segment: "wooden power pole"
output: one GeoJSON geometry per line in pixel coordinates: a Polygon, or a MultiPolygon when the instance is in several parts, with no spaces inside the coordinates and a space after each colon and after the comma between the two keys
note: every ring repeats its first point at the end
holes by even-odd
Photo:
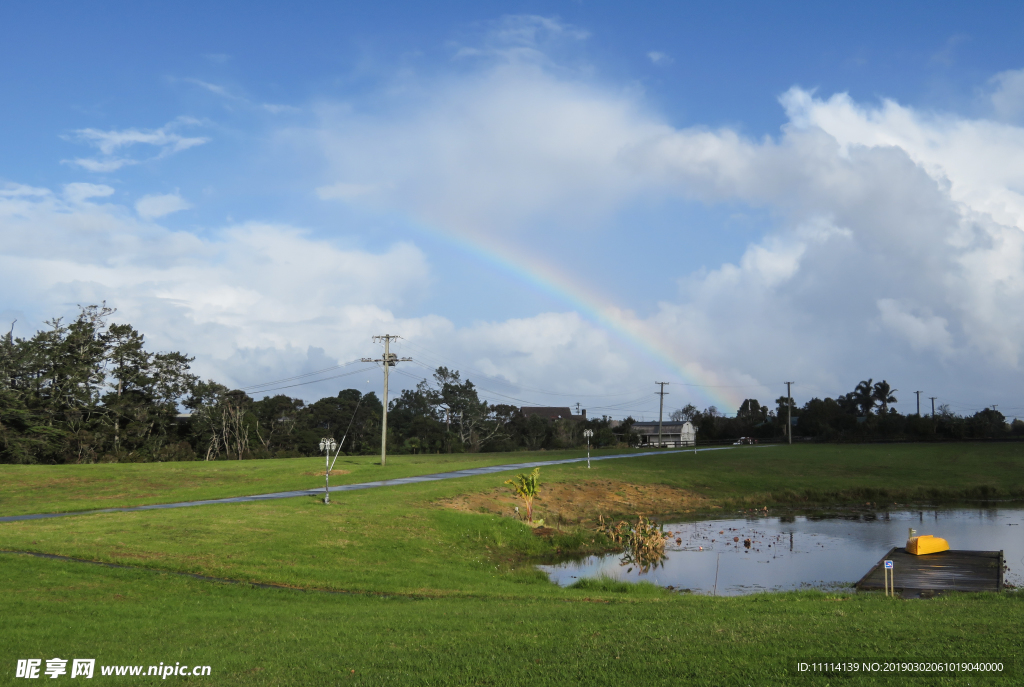
{"type": "Polygon", "coordinates": [[[383,364],[384,375],[383,396],[382,403],[383,407],[382,422],[381,461],[383,467],[386,463],[386,445],[388,401],[389,368],[395,366],[397,362],[412,361],[411,357],[400,358],[395,354],[391,354],[389,350],[390,341],[400,339],[400,336],[387,334],[372,337],[373,341],[381,341],[384,345],[384,353],[382,359],[362,358],[361,362],[374,362],[383,364]]]}
{"type": "Polygon", "coordinates": [[[662,433],[663,405],[664,401],[664,396],[668,393],[664,391],[664,387],[670,383],[668,382],[654,382],[660,386],[660,391],[658,393],[660,397],[658,430],[658,444],[659,448],[663,446],[662,433]]]}
{"type": "Polygon", "coordinates": [[[788,443],[792,445],[792,421],[791,412],[793,403],[791,395],[791,385],[793,382],[786,381],[787,389],[787,431],[788,443]]]}

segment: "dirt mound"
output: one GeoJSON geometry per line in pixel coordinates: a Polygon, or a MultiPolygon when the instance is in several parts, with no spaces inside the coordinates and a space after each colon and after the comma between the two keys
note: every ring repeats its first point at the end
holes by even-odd
{"type": "MultiPolygon", "coordinates": [[[[704,497],[677,488],[659,484],[639,485],[612,480],[594,480],[586,482],[541,484],[541,491],[534,503],[534,519],[543,518],[546,524],[577,523],[594,523],[600,514],[606,517],[629,516],[637,514],[676,514],[709,507],[704,497]]],[[[517,505],[524,514],[523,502],[504,489],[496,489],[489,492],[462,495],[438,502],[443,506],[463,511],[489,513],[512,516],[517,505]]]]}
{"type": "MultiPolygon", "coordinates": [[[[350,470],[339,469],[335,469],[330,472],[330,476],[336,476],[350,474],[350,470]]],[[[304,475],[321,476],[325,476],[325,471],[314,471],[312,472],[307,472],[303,473],[304,475]]]]}

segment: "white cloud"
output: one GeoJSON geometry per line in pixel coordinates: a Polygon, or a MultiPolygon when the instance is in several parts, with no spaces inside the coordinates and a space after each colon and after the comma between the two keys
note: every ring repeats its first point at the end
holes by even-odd
{"type": "Polygon", "coordinates": [[[497,21],[488,23],[481,40],[475,44],[459,46],[455,54],[455,58],[490,58],[505,62],[543,64],[553,68],[558,66],[550,57],[550,53],[565,44],[574,45],[588,38],[590,32],[554,18],[535,15],[506,15],[497,21]]]}
{"type": "Polygon", "coordinates": [[[76,203],[95,197],[106,197],[114,194],[116,190],[109,186],[87,183],[71,183],[64,186],[64,196],[70,201],[76,203]]]}
{"type": "Polygon", "coordinates": [[[645,323],[652,331],[662,331],[680,359],[732,379],[752,379],[776,386],[779,379],[798,376],[808,393],[844,393],[862,377],[908,375],[963,395],[990,381],[1012,395],[1024,357],[1024,314],[1017,306],[1024,288],[1024,129],[996,122],[918,111],[888,100],[876,105],[858,104],[844,93],[825,98],[795,87],[780,98],[790,120],[778,137],[752,140],[731,129],[673,128],[645,109],[637,94],[598,86],[534,62],[509,58],[463,79],[444,81],[418,93],[404,92],[390,115],[367,119],[354,110],[325,110],[317,136],[334,177],[376,184],[374,194],[347,193],[347,199],[386,211],[397,210],[463,235],[527,241],[536,227],[567,232],[611,222],[625,205],[676,195],[708,203],[737,202],[769,210],[776,226],[765,236],[756,238],[736,260],[694,275],[680,275],[681,291],[645,323]]]}
{"type": "MultiPolygon", "coordinates": [[[[74,314],[74,304],[106,301],[119,309],[115,320],[130,322],[145,333],[151,346],[160,350],[181,350],[197,357],[194,370],[234,387],[281,378],[378,353],[369,337],[387,332],[404,336],[394,349],[417,360],[392,379],[393,390],[413,384],[440,364],[458,368],[482,387],[484,396],[494,402],[568,403],[576,399],[591,407],[600,402],[521,391],[519,387],[581,394],[636,389],[636,376],[650,365],[637,362],[609,333],[572,312],[481,322],[458,328],[449,319],[428,313],[402,318],[394,313],[419,299],[432,280],[425,256],[413,244],[398,242],[379,252],[340,247],[294,227],[262,223],[228,226],[204,238],[136,219],[127,207],[81,201],[106,194],[105,187],[81,185],[59,197],[45,189],[13,185],[0,189],[0,291],[19,294],[19,302],[6,304],[18,310],[20,336],[49,316],[74,314]]],[[[376,372],[282,391],[311,401],[350,386],[379,391],[380,375],[376,372]]],[[[644,402],[615,410],[614,414],[651,412],[649,394],[639,393],[644,402]]]]}
{"type": "Polygon", "coordinates": [[[155,219],[179,211],[191,208],[191,204],[179,195],[175,194],[159,194],[142,196],[135,204],[136,212],[144,219],[155,219]]]}
{"type": "Polygon", "coordinates": [[[670,56],[663,52],[657,51],[652,51],[647,53],[647,56],[654,65],[671,65],[674,61],[670,56]]]}
{"type": "Polygon", "coordinates": [[[474,79],[439,84],[396,104],[396,114],[370,119],[344,108],[323,108],[313,144],[325,153],[332,179],[346,179],[345,193],[374,184],[376,191],[365,198],[379,207],[407,210],[430,222],[468,233],[500,231],[518,234],[539,222],[566,220],[566,225],[585,225],[642,192],[648,183],[629,161],[630,148],[668,129],[645,116],[632,96],[610,96],[601,89],[556,77],[535,65],[508,61],[474,79]]]}
{"type": "Polygon", "coordinates": [[[93,144],[105,155],[110,155],[122,148],[140,144],[152,145],[172,153],[177,152],[206,143],[210,139],[201,137],[186,137],[170,132],[165,128],[152,130],[129,129],[125,130],[103,131],[95,129],[83,129],[75,132],[80,139],[93,144]]]}
{"type": "Polygon", "coordinates": [[[1009,121],[1019,121],[1024,115],[1024,69],[1003,71],[990,79],[990,84],[994,87],[990,97],[992,108],[998,119],[1009,121]]]}
{"type": "MultiPolygon", "coordinates": [[[[632,241],[669,242],[671,236],[648,234],[620,215],[624,208],[669,198],[746,205],[764,211],[773,224],[730,259],[693,274],[676,274],[680,287],[648,315],[617,314],[630,327],[669,352],[691,377],[738,389],[715,392],[739,399],[749,394],[766,401],[782,392],[781,380],[798,379],[797,396],[845,393],[861,378],[874,377],[948,398],[983,395],[986,404],[1016,397],[1024,352],[1024,129],[1012,125],[1014,73],[997,76],[993,105],[1005,122],[916,110],[891,100],[864,104],[842,93],[823,97],[796,87],[779,98],[789,120],[777,136],[754,140],[730,128],[673,127],[645,106],[641,93],[596,83],[590,74],[551,65],[546,40],[583,38],[558,24],[520,17],[507,22],[473,54],[488,56],[464,74],[377,94],[372,115],[354,106],[321,108],[319,126],[305,133],[290,128],[274,141],[320,151],[325,169],[316,194],[473,238],[527,243],[555,230],[604,241],[592,228],[624,222],[608,251],[620,250],[626,229],[632,241]]],[[[170,232],[114,204],[82,202],[99,194],[59,197],[44,189],[9,186],[0,190],[0,285],[46,307],[108,298],[168,346],[200,354],[209,370],[239,381],[265,378],[318,361],[362,357],[370,334],[401,332],[411,348],[422,345],[482,372],[528,387],[603,392],[634,386],[654,368],[623,349],[613,336],[575,313],[544,313],[512,320],[488,314],[488,320],[463,328],[438,315],[398,316],[429,282],[427,260],[414,245],[398,243],[379,253],[340,248],[293,227],[260,223],[226,227],[210,239],[170,232]]],[[[130,130],[92,139],[111,165],[134,145],[177,145],[139,140],[130,130]]]]}
{"type": "Polygon", "coordinates": [[[934,350],[945,356],[952,352],[952,338],[948,330],[948,322],[943,318],[925,313],[915,315],[904,305],[893,299],[880,299],[877,303],[883,324],[907,341],[915,351],[934,350]]]}
{"type": "Polygon", "coordinates": [[[8,183],[0,187],[0,197],[11,198],[41,196],[51,195],[51,191],[48,189],[33,187],[27,185],[8,183]]]}
{"type": "Polygon", "coordinates": [[[123,167],[138,164],[137,160],[125,158],[111,158],[103,160],[98,160],[90,158],[74,158],[76,159],[62,161],[64,162],[77,165],[89,171],[97,173],[103,173],[115,171],[123,167]]]}
{"type": "Polygon", "coordinates": [[[274,114],[292,113],[301,112],[300,108],[288,105],[281,104],[265,103],[257,104],[245,97],[232,92],[226,87],[194,78],[185,78],[184,81],[191,83],[230,102],[249,108],[259,109],[274,114]]]}
{"type": "Polygon", "coordinates": [[[91,128],[75,130],[73,138],[97,148],[103,157],[98,159],[90,158],[75,158],[64,162],[77,165],[91,172],[107,172],[114,171],[124,166],[138,164],[140,160],[117,156],[118,151],[140,145],[155,146],[158,150],[157,154],[149,159],[159,159],[207,143],[210,139],[206,137],[184,136],[176,131],[181,128],[200,124],[199,120],[189,117],[180,117],[160,128],[149,130],[133,128],[107,131],[91,128]]]}
{"type": "Polygon", "coordinates": [[[316,188],[316,192],[319,198],[323,200],[331,200],[335,199],[346,200],[351,200],[372,193],[376,187],[371,184],[359,184],[339,182],[334,184],[323,186],[316,188]]]}
{"type": "MultiPolygon", "coordinates": [[[[1019,381],[1024,350],[1024,314],[1013,304],[1024,295],[1024,210],[1020,194],[1024,132],[1013,127],[949,116],[925,115],[887,100],[874,109],[857,105],[844,94],[822,100],[796,88],[782,97],[792,121],[778,141],[750,141],[728,131],[680,130],[637,150],[642,164],[676,180],[684,192],[711,201],[730,198],[775,208],[783,220],[765,243],[751,246],[737,267],[728,265],[686,282],[681,303],[662,312],[689,346],[723,365],[738,359],[753,360],[765,355],[786,375],[801,375],[825,391],[841,373],[866,376],[910,374],[964,393],[995,380],[1008,395],[1012,378],[1019,381]],[[805,233],[808,220],[835,228],[810,237],[805,233]],[[958,371],[937,380],[936,369],[950,362],[958,371]]],[[[749,367],[762,380],[773,372],[754,361],[749,367]]]]}
{"type": "Polygon", "coordinates": [[[396,318],[387,309],[416,298],[429,280],[429,270],[422,252],[409,243],[396,243],[381,252],[342,248],[290,226],[254,223],[226,227],[207,239],[134,220],[127,208],[112,204],[82,204],[81,199],[103,193],[103,189],[79,186],[63,198],[34,189],[0,195],[0,290],[20,298],[5,305],[30,311],[38,325],[45,317],[66,313],[74,304],[105,301],[119,308],[119,317],[136,325],[157,348],[187,351],[200,357],[197,366],[203,373],[235,384],[263,381],[233,364],[255,350],[275,351],[282,365],[270,375],[304,361],[311,345],[317,344],[335,359],[350,359],[367,350],[370,335],[396,318]]]}

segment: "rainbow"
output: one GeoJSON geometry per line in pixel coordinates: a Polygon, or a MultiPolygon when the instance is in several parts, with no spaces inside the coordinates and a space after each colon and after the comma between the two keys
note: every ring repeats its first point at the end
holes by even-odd
{"type": "Polygon", "coordinates": [[[739,388],[722,385],[712,373],[688,369],[680,359],[681,355],[666,337],[629,313],[597,294],[589,292],[563,272],[535,256],[530,256],[508,245],[503,245],[495,239],[470,236],[463,233],[419,225],[422,230],[491,265],[566,304],[603,327],[628,346],[639,352],[647,359],[679,376],[684,381],[666,380],[679,384],[696,388],[706,400],[728,414],[733,415],[743,400],[739,388]]]}

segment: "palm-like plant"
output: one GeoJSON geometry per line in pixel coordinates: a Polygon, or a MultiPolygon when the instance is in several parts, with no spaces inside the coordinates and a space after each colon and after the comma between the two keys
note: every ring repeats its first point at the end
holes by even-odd
{"type": "Polygon", "coordinates": [[[514,493],[524,501],[527,511],[527,518],[529,522],[533,523],[532,512],[533,501],[539,490],[539,478],[540,468],[535,468],[529,475],[523,474],[516,475],[515,479],[506,480],[504,483],[510,485],[514,493]]]}
{"type": "Polygon", "coordinates": [[[876,398],[872,384],[873,380],[869,379],[859,383],[853,393],[857,405],[865,416],[870,415],[876,404],[876,398]]]}
{"type": "Polygon", "coordinates": [[[883,380],[873,385],[873,397],[881,405],[882,413],[884,414],[888,413],[889,404],[898,402],[894,394],[898,390],[891,388],[887,381],[883,380]]]}

